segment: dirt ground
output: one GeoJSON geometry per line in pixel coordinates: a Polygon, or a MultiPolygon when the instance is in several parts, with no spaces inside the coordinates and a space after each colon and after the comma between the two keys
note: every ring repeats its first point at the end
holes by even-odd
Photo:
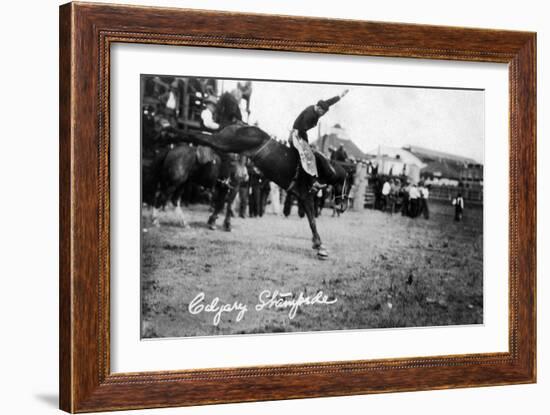
{"type": "Polygon", "coordinates": [[[319,261],[311,247],[311,236],[307,221],[298,217],[295,210],[289,218],[268,214],[262,218],[233,219],[233,232],[211,231],[205,225],[208,214],[207,206],[197,205],[184,209],[191,228],[181,228],[174,212],[170,208],[160,216],[161,227],[150,227],[150,210],[143,209],[142,256],[142,338],[308,331],[469,324],[481,324],[483,320],[483,259],[482,208],[466,209],[463,222],[453,222],[453,206],[431,203],[429,220],[391,215],[379,211],[345,212],[340,218],[333,218],[327,209],[318,220],[318,229],[331,255],[324,261],[319,261]],[[313,297],[321,290],[330,304],[303,305],[297,308],[295,316],[290,318],[289,308],[265,308],[259,311],[254,309],[263,290],[292,293],[296,300],[300,295],[313,297]],[[247,306],[247,310],[238,322],[239,309],[222,313],[218,325],[214,324],[215,312],[190,313],[190,304],[199,293],[204,293],[203,305],[209,304],[215,297],[219,298],[218,305],[239,303],[247,306]]]}

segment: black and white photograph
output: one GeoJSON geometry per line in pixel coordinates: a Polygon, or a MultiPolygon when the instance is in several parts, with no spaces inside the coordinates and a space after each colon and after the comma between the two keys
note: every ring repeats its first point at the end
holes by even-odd
{"type": "Polygon", "coordinates": [[[475,325],[484,324],[484,277],[483,206],[485,122],[485,91],[478,88],[452,88],[439,85],[418,86],[200,77],[193,75],[142,74],[135,88],[140,88],[141,138],[141,339],[327,331],[475,325]]]}
{"type": "Polygon", "coordinates": [[[550,87],[550,34],[548,3],[534,0],[494,2],[464,1],[446,5],[437,0],[376,2],[292,0],[84,0],[29,0],[4,3],[2,31],[2,232],[2,391],[1,412],[7,415],[53,415],[76,413],[155,415],[408,415],[547,414],[550,406],[550,301],[550,202],[545,182],[550,179],[550,87]]]}

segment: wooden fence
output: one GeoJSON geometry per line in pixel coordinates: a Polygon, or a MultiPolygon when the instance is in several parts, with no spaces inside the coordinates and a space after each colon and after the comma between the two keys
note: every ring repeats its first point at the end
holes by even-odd
{"type": "MultiPolygon", "coordinates": [[[[429,199],[432,200],[444,202],[450,202],[460,192],[465,201],[469,201],[469,204],[479,205],[483,204],[483,187],[471,188],[448,186],[437,186],[431,185],[429,192],[429,199]]],[[[367,184],[364,194],[364,208],[375,208],[375,193],[373,187],[367,184]]]]}
{"type": "Polygon", "coordinates": [[[442,201],[451,201],[455,196],[456,198],[457,193],[461,193],[464,200],[470,202],[470,203],[481,204],[483,203],[483,187],[479,186],[472,188],[463,187],[445,186],[437,186],[431,185],[429,192],[429,198],[432,199],[442,201]]]}

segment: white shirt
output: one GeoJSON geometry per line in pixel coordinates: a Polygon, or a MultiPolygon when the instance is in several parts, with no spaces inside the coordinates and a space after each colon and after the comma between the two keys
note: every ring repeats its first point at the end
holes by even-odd
{"type": "Polygon", "coordinates": [[[176,108],[176,101],[175,94],[171,91],[170,90],[168,101],[167,99],[166,107],[170,109],[175,110],[176,108]]]}
{"type": "Polygon", "coordinates": [[[464,206],[464,201],[462,197],[458,197],[454,199],[453,200],[452,204],[455,205],[459,205],[463,210],[464,206]]]}
{"type": "Polygon", "coordinates": [[[389,195],[389,194],[391,190],[391,185],[386,181],[383,186],[382,190],[382,194],[385,196],[389,195]]]}
{"type": "Polygon", "coordinates": [[[410,199],[416,199],[420,197],[420,194],[418,188],[413,186],[414,187],[411,187],[409,191],[409,195],[410,199]]]}
{"type": "Polygon", "coordinates": [[[201,113],[201,118],[205,127],[212,129],[217,129],[219,128],[219,124],[218,124],[213,120],[213,116],[212,112],[208,109],[204,109],[201,113]]]}
{"type": "Polygon", "coordinates": [[[428,199],[429,195],[429,191],[428,188],[424,187],[422,187],[420,188],[420,192],[421,196],[425,199],[428,199]]]}

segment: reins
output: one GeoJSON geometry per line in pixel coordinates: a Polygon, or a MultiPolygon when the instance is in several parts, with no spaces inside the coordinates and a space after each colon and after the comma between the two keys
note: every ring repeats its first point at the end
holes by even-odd
{"type": "MultiPolygon", "coordinates": [[[[346,204],[346,208],[344,208],[342,207],[344,203],[344,198],[349,199],[349,195],[348,197],[345,197],[345,193],[347,180],[347,172],[345,177],[341,193],[339,197],[340,197],[341,201],[340,206],[341,206],[340,209],[341,213],[345,212],[347,209],[347,202],[346,204]]],[[[333,205],[335,204],[336,200],[338,197],[338,195],[334,195],[332,201],[333,205]]]]}
{"type": "Polygon", "coordinates": [[[250,158],[254,160],[270,143],[270,142],[275,141],[271,138],[269,138],[261,147],[250,156],[250,158]]]}

